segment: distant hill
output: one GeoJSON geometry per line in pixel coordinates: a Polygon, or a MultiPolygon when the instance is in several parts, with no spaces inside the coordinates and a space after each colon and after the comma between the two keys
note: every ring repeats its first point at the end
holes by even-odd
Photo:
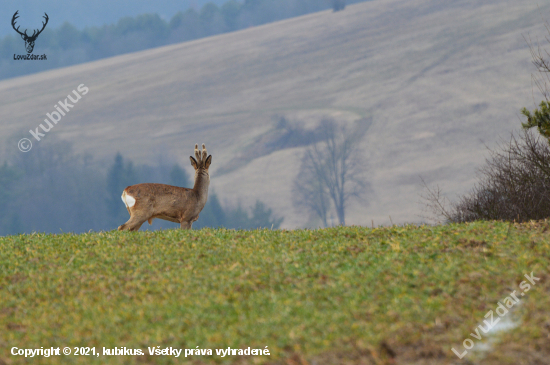
{"type": "MultiPolygon", "coordinates": [[[[249,0],[243,1],[225,0],[221,7],[210,1],[200,8],[197,2],[191,2],[192,6],[183,11],[176,11],[175,3],[166,4],[163,0],[159,4],[147,3],[140,6],[141,2],[123,5],[117,2],[114,10],[118,17],[113,21],[111,12],[105,13],[103,7],[96,9],[97,3],[93,6],[82,3],[72,3],[70,12],[65,8],[55,10],[61,4],[55,3],[52,11],[43,9],[45,4],[35,4],[32,10],[27,7],[19,8],[19,2],[12,9],[12,21],[5,21],[12,29],[4,37],[0,37],[0,79],[6,79],[106,58],[235,31],[328,9],[334,0],[249,0]],[[30,35],[40,29],[39,37],[33,45],[31,52],[38,55],[49,55],[46,62],[37,62],[27,63],[15,62],[26,49],[27,45],[15,30],[26,32],[30,35]],[[101,25],[83,26],[91,22],[80,19],[83,14],[92,18],[101,25]]],[[[349,4],[368,0],[347,0],[349,4]]]]}
{"type": "Polygon", "coordinates": [[[33,20],[39,24],[44,12],[49,14],[51,23],[47,26],[55,28],[68,21],[79,29],[86,27],[115,23],[122,17],[132,17],[147,13],[156,13],[165,19],[169,19],[179,11],[184,11],[190,7],[200,8],[209,1],[218,5],[224,4],[225,0],[158,0],[154,1],[144,0],[121,0],[113,1],[105,0],[83,1],[49,0],[28,0],[23,2],[18,0],[2,0],[2,20],[0,24],[0,38],[13,33],[10,20],[17,9],[21,15],[21,22],[27,21],[32,24],[33,20]]]}
{"type": "Polygon", "coordinates": [[[348,6],[341,12],[325,11],[245,30],[121,56],[0,82],[0,129],[5,148],[4,157],[9,153],[17,153],[17,141],[38,125],[60,100],[83,82],[90,91],[29,153],[39,153],[51,135],[73,142],[76,150],[97,156],[97,163],[109,164],[117,151],[136,162],[153,161],[160,152],[179,156],[185,165],[195,143],[205,143],[213,157],[211,187],[228,203],[252,206],[258,197],[279,216],[285,216],[283,227],[291,228],[305,225],[309,219],[293,210],[290,186],[299,169],[303,146],[278,150],[240,165],[223,174],[217,173],[273,129],[276,118],[281,116],[313,127],[324,115],[345,122],[371,116],[372,123],[363,141],[373,192],[368,198],[370,203],[352,205],[347,223],[366,225],[394,223],[419,221],[420,175],[430,184],[438,184],[451,195],[467,191],[474,181],[474,173],[487,155],[485,145],[494,146],[499,136],[505,137],[519,126],[519,111],[522,106],[533,107],[531,75],[534,70],[523,34],[543,38],[545,31],[540,15],[548,15],[550,5],[510,1],[377,0],[348,6]]]}

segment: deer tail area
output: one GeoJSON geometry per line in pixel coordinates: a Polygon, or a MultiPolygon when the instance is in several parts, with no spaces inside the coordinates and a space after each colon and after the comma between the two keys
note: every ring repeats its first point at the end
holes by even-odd
{"type": "Polygon", "coordinates": [[[136,202],[135,198],[134,198],[130,195],[127,194],[125,190],[124,190],[121,197],[122,200],[128,209],[134,206],[136,202]]]}

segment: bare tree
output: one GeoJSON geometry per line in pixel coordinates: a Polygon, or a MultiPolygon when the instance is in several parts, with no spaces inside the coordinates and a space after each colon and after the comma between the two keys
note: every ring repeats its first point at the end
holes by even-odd
{"type": "MultiPolygon", "coordinates": [[[[530,112],[527,108],[523,108],[521,112],[528,120],[521,125],[526,129],[536,128],[540,134],[546,138],[550,144],[550,52],[546,49],[542,48],[538,42],[534,44],[531,39],[524,36],[524,38],[529,45],[532,61],[538,72],[532,75],[532,83],[537,86],[544,99],[540,102],[539,107],[530,112]]],[[[545,38],[550,45],[550,25],[545,20],[544,24],[548,34],[545,38]]]]}
{"type": "Polygon", "coordinates": [[[328,227],[327,220],[327,216],[330,209],[330,199],[326,187],[317,176],[313,165],[308,159],[304,158],[300,170],[300,172],[294,182],[293,189],[293,202],[295,207],[299,210],[304,210],[320,218],[324,227],[328,227]]]}
{"type": "Polygon", "coordinates": [[[370,124],[370,120],[363,120],[356,122],[352,128],[343,125],[339,125],[331,119],[323,119],[320,124],[318,131],[320,135],[320,142],[309,147],[304,154],[300,170],[293,187],[294,203],[298,209],[307,210],[320,218],[325,226],[327,226],[327,216],[331,208],[335,210],[340,225],[345,225],[345,215],[346,207],[352,197],[363,198],[368,186],[364,181],[365,163],[362,159],[362,152],[359,144],[367,129],[370,124]]]}
{"type": "Polygon", "coordinates": [[[430,189],[424,182],[427,193],[422,196],[426,202],[427,209],[441,219],[432,219],[437,221],[442,220],[449,222],[465,222],[479,220],[490,220],[523,221],[544,219],[550,216],[550,148],[542,136],[538,136],[529,131],[523,131],[517,135],[512,135],[509,141],[500,143],[495,150],[490,150],[490,156],[483,167],[478,170],[478,182],[469,193],[462,196],[455,202],[449,202],[441,193],[438,187],[430,189]]]}
{"type": "MultiPolygon", "coordinates": [[[[546,101],[550,101],[550,74],[549,76],[550,68],[550,60],[547,58],[550,57],[550,53],[542,47],[538,42],[535,44],[529,36],[523,37],[529,46],[533,65],[537,68],[538,74],[532,74],[532,80],[544,97],[546,101]]],[[[544,24],[549,36],[550,34],[550,25],[545,20],[544,24]]],[[[546,36],[545,39],[550,45],[550,37],[546,36]]]]}

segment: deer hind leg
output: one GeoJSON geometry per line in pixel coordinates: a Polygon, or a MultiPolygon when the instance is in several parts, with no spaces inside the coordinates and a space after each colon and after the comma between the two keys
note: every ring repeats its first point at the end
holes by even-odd
{"type": "Polygon", "coordinates": [[[134,215],[135,216],[131,216],[129,220],[118,228],[119,231],[138,231],[141,226],[147,219],[141,219],[137,217],[134,215]]]}
{"type": "Polygon", "coordinates": [[[143,223],[148,220],[149,220],[150,225],[153,218],[147,215],[147,207],[145,210],[143,209],[144,203],[147,204],[147,203],[142,201],[142,209],[136,209],[136,200],[132,195],[128,195],[125,189],[121,197],[130,215],[130,219],[122,225],[118,227],[118,230],[123,231],[123,230],[138,231],[143,223]]]}
{"type": "Polygon", "coordinates": [[[147,214],[142,211],[137,210],[134,208],[129,208],[130,215],[130,219],[125,223],[119,227],[118,226],[118,230],[121,230],[138,231],[143,223],[150,219],[150,218],[147,214]]]}
{"type": "Polygon", "coordinates": [[[138,231],[143,223],[148,220],[146,219],[148,218],[142,218],[135,215],[133,215],[127,222],[120,226],[118,228],[119,231],[129,230],[130,231],[138,231]]]}

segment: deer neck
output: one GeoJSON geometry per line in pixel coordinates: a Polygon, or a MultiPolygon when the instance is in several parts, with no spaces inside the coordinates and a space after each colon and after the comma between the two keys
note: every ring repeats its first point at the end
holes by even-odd
{"type": "Polygon", "coordinates": [[[209,182],[210,182],[209,175],[207,172],[203,172],[199,173],[198,170],[195,175],[195,181],[194,185],[193,190],[198,196],[199,197],[199,201],[205,204],[207,199],[208,194],[209,182]]]}

